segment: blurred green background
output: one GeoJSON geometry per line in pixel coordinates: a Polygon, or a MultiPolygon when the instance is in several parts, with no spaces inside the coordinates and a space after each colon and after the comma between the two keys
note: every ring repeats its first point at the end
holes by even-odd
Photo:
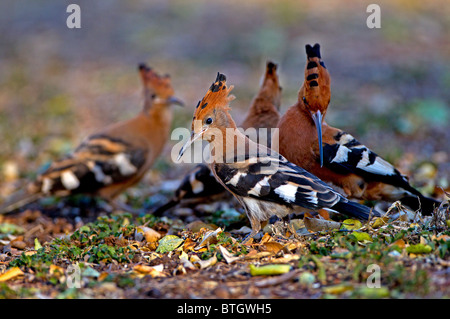
{"type": "MultiPolygon", "coordinates": [[[[445,187],[450,173],[449,155],[450,145],[450,44],[450,2],[446,0],[424,1],[411,0],[377,1],[381,8],[381,29],[368,29],[366,7],[374,1],[270,1],[266,0],[228,1],[170,0],[135,1],[99,0],[43,1],[3,0],[0,5],[0,159],[1,179],[33,176],[34,172],[54,158],[68,152],[97,127],[131,117],[141,109],[142,91],[137,69],[138,62],[146,62],[159,72],[171,74],[176,93],[188,105],[183,109],[174,106],[175,119],[172,127],[188,127],[195,107],[219,71],[226,74],[237,98],[232,104],[234,116],[238,123],[258,89],[266,60],[270,59],[278,63],[283,93],[281,113],[296,102],[298,88],[303,84],[306,44],[321,43],[323,58],[332,76],[332,97],[327,119],[328,124],[345,129],[379,154],[398,165],[402,172],[410,174],[427,161],[433,168],[430,176],[445,187]],[[66,8],[71,2],[81,6],[81,29],[67,29],[66,24],[66,8]]],[[[176,177],[177,170],[166,169],[175,166],[170,160],[170,148],[176,141],[169,141],[164,155],[156,167],[169,178],[176,177]]]]}

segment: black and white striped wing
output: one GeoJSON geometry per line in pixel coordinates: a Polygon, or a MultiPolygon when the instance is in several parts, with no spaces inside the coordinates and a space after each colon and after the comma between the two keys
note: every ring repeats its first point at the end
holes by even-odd
{"type": "Polygon", "coordinates": [[[373,181],[378,181],[405,188],[410,187],[407,178],[403,175],[391,164],[363,145],[350,134],[341,131],[333,137],[337,142],[334,144],[323,144],[324,162],[324,166],[329,168],[336,172],[346,174],[353,173],[373,181]]]}
{"type": "Polygon", "coordinates": [[[144,166],[147,154],[147,150],[138,148],[134,148],[128,143],[120,139],[101,135],[94,135],[85,140],[73,153],[58,161],[56,161],[43,173],[39,177],[37,181],[43,194],[91,193],[96,191],[101,188],[112,184],[122,182],[134,177],[140,170],[144,166]]]}
{"type": "Polygon", "coordinates": [[[195,198],[211,196],[224,192],[225,190],[220,183],[217,182],[212,172],[208,166],[204,164],[199,164],[191,171],[184,177],[175,193],[175,196],[178,200],[195,198]]]}
{"type": "Polygon", "coordinates": [[[229,190],[239,196],[255,198],[260,200],[273,202],[291,207],[296,205],[309,209],[315,209],[333,207],[338,201],[348,201],[341,196],[318,178],[299,167],[287,161],[284,157],[271,155],[271,156],[251,158],[243,162],[239,162],[231,164],[215,164],[216,174],[229,190]]]}

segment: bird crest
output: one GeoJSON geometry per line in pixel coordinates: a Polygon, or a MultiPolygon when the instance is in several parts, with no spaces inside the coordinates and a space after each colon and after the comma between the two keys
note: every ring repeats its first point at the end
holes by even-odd
{"type": "Polygon", "coordinates": [[[320,110],[324,113],[329,103],[331,94],[330,89],[330,76],[321,57],[320,46],[317,42],[314,46],[308,44],[305,46],[307,57],[307,63],[305,69],[305,81],[299,92],[299,100],[302,100],[308,107],[312,111],[320,110]]]}
{"type": "Polygon", "coordinates": [[[306,52],[308,59],[311,58],[316,57],[320,59],[321,59],[320,49],[320,45],[317,43],[313,46],[312,46],[308,44],[305,46],[306,52]]]}
{"type": "Polygon", "coordinates": [[[272,61],[268,61],[266,65],[266,76],[275,74],[275,73],[277,69],[277,64],[273,63],[272,61]]]}
{"type": "Polygon", "coordinates": [[[164,98],[168,98],[174,94],[174,90],[172,86],[171,81],[170,75],[166,74],[164,75],[160,75],[154,71],[151,67],[147,66],[144,62],[138,65],[138,68],[144,88],[155,94],[157,97],[164,98]]]}
{"type": "Polygon", "coordinates": [[[277,70],[278,65],[270,61],[267,61],[266,66],[266,71],[263,80],[263,85],[265,85],[270,79],[273,83],[277,84],[277,87],[279,87],[278,83],[278,79],[277,70]]]}
{"type": "Polygon", "coordinates": [[[199,101],[196,107],[194,114],[194,119],[201,119],[204,115],[208,113],[213,109],[222,109],[226,111],[230,110],[229,103],[236,98],[234,95],[229,95],[234,86],[233,85],[227,86],[226,81],[226,77],[224,74],[218,73],[216,79],[212,84],[205,95],[202,100],[199,101]]]}

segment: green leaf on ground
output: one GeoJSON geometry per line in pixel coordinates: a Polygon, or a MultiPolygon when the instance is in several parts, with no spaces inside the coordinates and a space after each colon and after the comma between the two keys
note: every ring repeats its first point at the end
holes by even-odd
{"type": "Polygon", "coordinates": [[[179,247],[184,241],[184,240],[175,235],[166,235],[166,236],[162,238],[159,242],[159,245],[155,252],[161,253],[164,253],[172,251],[179,247]]]}

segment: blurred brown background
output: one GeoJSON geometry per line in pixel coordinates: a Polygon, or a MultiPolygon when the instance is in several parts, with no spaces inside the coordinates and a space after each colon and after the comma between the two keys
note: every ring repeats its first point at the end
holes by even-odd
{"type": "MultiPolygon", "coordinates": [[[[413,177],[413,182],[431,190],[436,185],[447,187],[450,174],[450,89],[450,41],[450,4],[447,0],[424,1],[411,0],[377,1],[381,8],[381,29],[368,29],[366,7],[374,1],[247,1],[187,1],[183,0],[121,1],[115,0],[78,1],[8,0],[0,3],[0,158],[1,180],[32,176],[52,159],[71,150],[84,137],[100,126],[131,117],[142,108],[141,86],[137,72],[137,64],[144,61],[161,73],[170,73],[177,95],[187,103],[185,108],[174,107],[175,119],[172,127],[188,127],[194,108],[219,71],[226,74],[237,98],[232,104],[234,116],[238,123],[258,89],[266,60],[270,59],[278,63],[283,91],[282,112],[295,103],[298,89],[302,85],[305,60],[304,44],[321,43],[322,56],[332,76],[332,99],[326,122],[342,128],[413,177]],[[81,6],[81,29],[67,29],[66,24],[66,8],[71,2],[81,6]]],[[[179,177],[170,168],[175,166],[170,159],[170,148],[176,141],[169,141],[165,152],[155,169],[168,178],[179,177]]]]}

